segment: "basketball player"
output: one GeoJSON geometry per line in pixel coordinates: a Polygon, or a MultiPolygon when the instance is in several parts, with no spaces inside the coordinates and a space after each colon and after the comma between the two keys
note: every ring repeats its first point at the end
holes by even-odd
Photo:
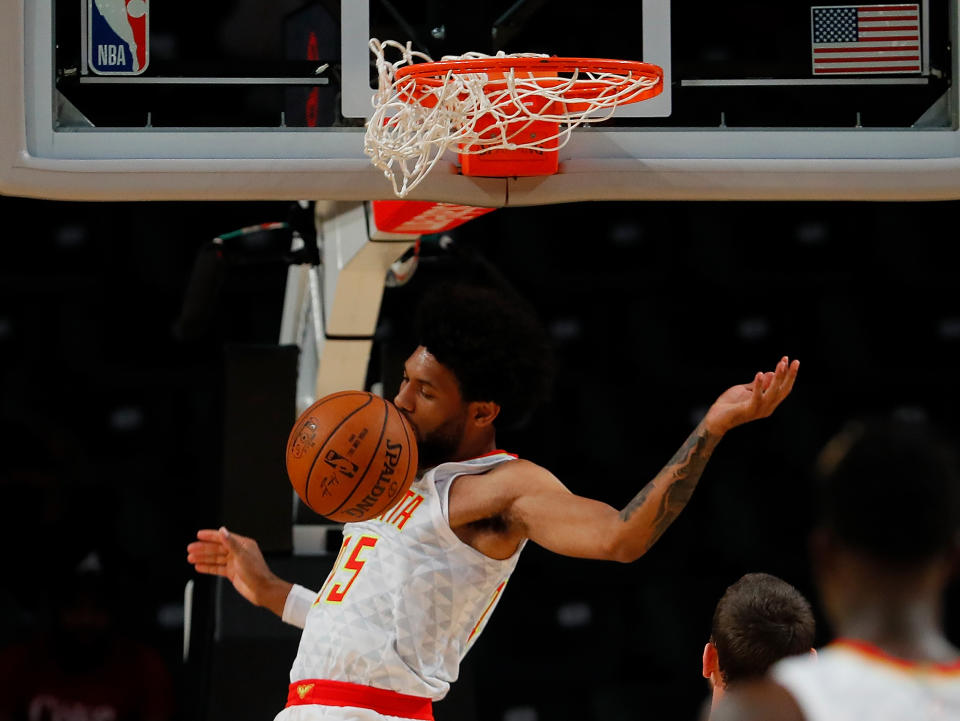
{"type": "Polygon", "coordinates": [[[836,636],[814,659],[798,657],[778,661],[763,680],[748,682],[730,690],[717,705],[713,721],[784,721],[842,721],[868,719],[872,721],[923,721],[960,719],[960,652],[945,636],[942,618],[945,590],[956,567],[960,513],[960,486],[953,461],[922,426],[890,421],[851,423],[825,447],[820,460],[823,488],[819,527],[810,539],[815,575],[823,607],[836,636]]]}
{"type": "Polygon", "coordinates": [[[764,573],[748,573],[728,587],[718,602],[713,615],[710,639],[703,650],[702,675],[709,680],[712,691],[709,707],[702,715],[705,720],[728,688],[747,679],[762,677],[773,663],[785,657],[812,653],[815,640],[815,619],[809,602],[795,587],[775,576],[764,573]]]}
{"type": "Polygon", "coordinates": [[[291,670],[288,702],[277,721],[309,719],[431,719],[433,701],[443,698],[458,675],[460,661],[485,627],[528,540],[563,555],[630,562],[645,554],[686,505],[717,443],[731,428],[770,415],[791,391],[798,371],[798,362],[782,358],[775,368],[721,394],[670,461],[622,510],[572,493],[548,470],[497,448],[497,423],[523,418],[544,395],[544,371],[549,365],[547,335],[527,309],[490,290],[448,285],[423,300],[417,317],[419,344],[406,361],[395,403],[416,430],[422,473],[402,502],[375,520],[345,524],[341,553],[319,593],[279,579],[269,570],[254,540],[222,530],[199,530],[197,541],[188,545],[188,560],[199,572],[225,576],[252,603],[269,608],[287,622],[305,629],[291,670]]]}

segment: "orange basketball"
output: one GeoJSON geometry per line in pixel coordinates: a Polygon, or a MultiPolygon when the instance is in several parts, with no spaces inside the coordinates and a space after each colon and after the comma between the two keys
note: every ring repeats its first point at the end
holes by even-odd
{"type": "Polygon", "coordinates": [[[416,477],[418,462],[417,444],[411,426],[393,404],[372,393],[359,391],[342,391],[319,399],[302,413],[291,430],[286,449],[286,467],[289,478],[300,499],[316,513],[336,522],[360,521],[375,517],[394,506],[404,495],[416,477]]]}

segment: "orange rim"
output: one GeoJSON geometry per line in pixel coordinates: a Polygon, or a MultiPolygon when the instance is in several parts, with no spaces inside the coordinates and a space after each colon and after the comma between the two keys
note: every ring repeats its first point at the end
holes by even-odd
{"type": "MultiPolygon", "coordinates": [[[[401,67],[396,72],[395,78],[397,82],[406,79],[414,83],[416,91],[403,93],[409,100],[430,88],[442,86],[448,74],[525,72],[554,76],[523,78],[548,88],[563,84],[564,80],[554,77],[560,73],[605,73],[622,76],[625,82],[630,79],[642,77],[655,81],[655,85],[638,92],[623,102],[628,103],[636,102],[658,94],[662,91],[663,71],[659,66],[637,61],[610,59],[563,57],[494,57],[490,58],[474,58],[418,63],[401,67]]],[[[575,82],[572,88],[565,93],[566,98],[587,99],[599,97],[617,86],[586,78],[575,82]]],[[[489,81],[488,85],[503,86],[506,82],[500,78],[489,81]]]]}

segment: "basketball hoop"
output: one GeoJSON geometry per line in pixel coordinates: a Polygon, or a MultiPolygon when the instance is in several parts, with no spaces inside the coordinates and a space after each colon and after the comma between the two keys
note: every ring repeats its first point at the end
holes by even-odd
{"type": "Polygon", "coordinates": [[[373,100],[375,111],[366,126],[365,152],[391,182],[396,195],[403,198],[429,173],[447,149],[456,148],[463,175],[493,177],[550,175],[558,170],[558,150],[568,142],[573,129],[583,124],[607,121],[618,105],[639,102],[662,92],[663,72],[659,66],[635,61],[589,58],[564,58],[538,54],[514,54],[445,56],[440,62],[395,41],[370,40],[370,47],[376,58],[380,86],[373,100]],[[401,59],[391,63],[384,57],[389,48],[400,51],[401,59]]]}

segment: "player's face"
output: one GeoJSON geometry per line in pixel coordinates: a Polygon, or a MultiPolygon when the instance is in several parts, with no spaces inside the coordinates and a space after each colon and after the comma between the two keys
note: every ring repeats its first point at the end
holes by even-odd
{"type": "Polygon", "coordinates": [[[427,349],[421,346],[414,351],[404,364],[403,378],[394,403],[412,425],[417,439],[420,467],[425,468],[457,458],[457,453],[463,439],[467,413],[467,404],[462,397],[458,383],[453,373],[439,362],[427,349]]]}

